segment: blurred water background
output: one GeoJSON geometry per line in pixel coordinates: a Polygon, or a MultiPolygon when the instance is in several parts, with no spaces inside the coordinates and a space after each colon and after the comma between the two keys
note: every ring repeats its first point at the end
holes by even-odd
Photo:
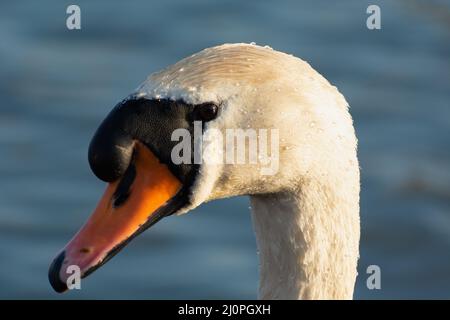
{"type": "Polygon", "coordinates": [[[450,298],[450,1],[238,1],[125,1],[97,2],[76,0],[82,11],[82,31],[68,31],[65,26],[67,1],[1,1],[0,11],[0,298],[255,298],[258,278],[256,249],[246,197],[209,203],[184,216],[167,218],[143,234],[106,265],[82,283],[82,290],[57,296],[48,284],[47,269],[55,254],[67,242],[89,215],[103,191],[104,185],[93,176],[87,164],[87,147],[93,133],[108,111],[152,72],[206,47],[228,42],[254,42],[304,58],[339,88],[349,101],[358,136],[362,176],[361,210],[362,228],[361,256],[355,299],[395,298],[450,298]],[[366,9],[369,3],[381,5],[382,30],[372,32],[366,28],[366,9]],[[366,289],[366,267],[372,264],[380,265],[382,273],[382,290],[366,289]]]}

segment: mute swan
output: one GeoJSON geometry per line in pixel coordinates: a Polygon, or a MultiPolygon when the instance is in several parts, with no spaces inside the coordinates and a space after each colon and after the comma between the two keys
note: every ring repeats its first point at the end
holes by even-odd
{"type": "Polygon", "coordinates": [[[264,47],[251,44],[226,44],[204,50],[152,75],[133,93],[114,108],[98,129],[89,147],[89,163],[96,176],[109,183],[104,195],[90,219],[55,259],[50,267],[49,278],[54,289],[59,292],[67,290],[67,266],[78,265],[84,278],[108,260],[138,234],[166,215],[184,213],[209,200],[240,195],[250,195],[253,221],[259,251],[260,267],[259,299],[352,299],[359,253],[359,168],[356,150],[357,143],[347,102],[337,89],[305,62],[298,58],[264,47]],[[279,136],[279,170],[273,175],[261,175],[260,164],[185,164],[174,164],[170,154],[177,142],[170,138],[175,129],[183,129],[192,133],[193,119],[204,123],[203,139],[211,144],[207,156],[214,157],[219,144],[209,129],[224,132],[226,128],[277,128],[279,136]]]}

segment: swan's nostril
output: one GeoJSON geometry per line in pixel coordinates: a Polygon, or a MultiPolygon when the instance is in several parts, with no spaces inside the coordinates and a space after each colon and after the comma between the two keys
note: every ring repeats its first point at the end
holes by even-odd
{"type": "Polygon", "coordinates": [[[61,293],[67,290],[67,284],[61,280],[60,275],[60,271],[64,261],[65,257],[65,251],[63,251],[55,258],[50,266],[48,274],[50,284],[56,292],[61,293]]]}
{"type": "Polygon", "coordinates": [[[79,252],[82,253],[86,254],[91,252],[93,250],[90,248],[85,247],[85,248],[80,249],[79,252]]]}

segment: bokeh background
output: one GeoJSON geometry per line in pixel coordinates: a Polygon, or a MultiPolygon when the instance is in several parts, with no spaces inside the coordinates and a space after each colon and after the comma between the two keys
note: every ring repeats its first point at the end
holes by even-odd
{"type": "Polygon", "coordinates": [[[82,290],[60,295],[54,293],[47,281],[48,265],[55,255],[87,218],[103,191],[104,185],[90,173],[87,161],[87,148],[94,131],[111,108],[134,89],[148,74],[206,47],[228,42],[254,42],[304,58],[340,89],[350,103],[359,139],[359,154],[362,171],[361,214],[362,226],[361,256],[355,299],[397,298],[450,298],[450,1],[351,1],[200,1],[74,1],[82,10],[82,31],[66,30],[66,9],[70,1],[1,1],[0,9],[0,298],[195,298],[256,298],[258,263],[247,198],[236,198],[207,204],[184,216],[167,218],[140,236],[116,257],[82,283],[82,290]],[[381,6],[382,30],[371,31],[366,28],[366,8],[370,3],[381,6]],[[370,291],[365,286],[367,265],[380,265],[382,273],[382,289],[370,291]]]}

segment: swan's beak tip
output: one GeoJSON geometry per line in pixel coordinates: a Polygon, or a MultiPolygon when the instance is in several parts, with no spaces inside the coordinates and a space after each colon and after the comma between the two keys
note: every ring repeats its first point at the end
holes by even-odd
{"type": "Polygon", "coordinates": [[[48,274],[49,280],[50,283],[52,287],[56,292],[61,293],[65,292],[68,288],[66,283],[61,280],[60,275],[60,271],[65,258],[65,251],[62,251],[53,261],[50,266],[48,274]]]}

